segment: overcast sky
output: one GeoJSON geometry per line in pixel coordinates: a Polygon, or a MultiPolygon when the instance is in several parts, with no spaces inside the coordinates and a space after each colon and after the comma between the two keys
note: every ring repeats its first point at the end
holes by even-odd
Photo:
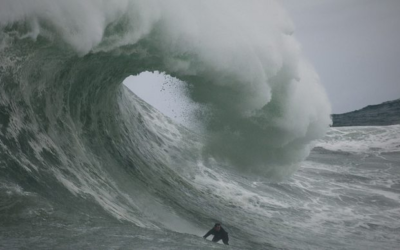
{"type": "MultiPolygon", "coordinates": [[[[280,0],[290,14],[296,28],[295,35],[300,42],[306,57],[315,67],[327,92],[332,105],[333,113],[341,113],[359,109],[370,104],[376,104],[386,101],[400,98],[400,0],[280,0]]],[[[139,95],[151,104],[170,116],[175,116],[180,113],[179,107],[181,103],[175,99],[167,105],[171,95],[163,96],[167,91],[161,91],[163,77],[146,75],[136,80],[144,83],[139,86],[134,84],[133,78],[126,84],[135,91],[140,91],[139,95]],[[156,105],[159,99],[164,99],[160,104],[156,105]]],[[[164,88],[169,86],[164,84],[164,88]]]]}
{"type": "Polygon", "coordinates": [[[358,109],[370,104],[376,104],[386,101],[400,98],[400,0],[281,0],[288,11],[296,27],[295,35],[302,45],[303,50],[307,58],[311,61],[321,78],[322,83],[325,87],[331,102],[334,113],[341,113],[358,109]]]}

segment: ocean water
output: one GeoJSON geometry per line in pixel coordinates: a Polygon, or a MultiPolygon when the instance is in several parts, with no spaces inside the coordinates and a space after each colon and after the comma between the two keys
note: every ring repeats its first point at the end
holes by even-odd
{"type": "Polygon", "coordinates": [[[400,244],[400,126],[329,128],[330,106],[317,75],[301,54],[300,47],[292,35],[293,27],[284,10],[274,1],[219,1],[203,3],[196,1],[44,1],[8,1],[0,2],[0,249],[380,249],[396,249],[400,244]],[[122,83],[127,76],[155,70],[166,73],[187,83],[191,100],[207,108],[195,116],[205,131],[194,131],[177,124],[129,91],[122,83]],[[210,242],[201,237],[217,221],[222,223],[230,238],[230,246],[210,242]]]}

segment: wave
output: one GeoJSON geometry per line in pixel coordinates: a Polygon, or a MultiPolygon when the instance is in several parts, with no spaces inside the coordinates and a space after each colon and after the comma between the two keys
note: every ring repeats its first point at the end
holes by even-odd
{"type": "MultiPolygon", "coordinates": [[[[62,87],[66,79],[80,86],[72,86],[72,91],[93,93],[96,89],[86,90],[93,85],[114,91],[128,75],[157,70],[175,76],[190,85],[192,100],[207,105],[212,109],[203,117],[199,117],[199,121],[206,123],[208,133],[205,151],[215,157],[227,160],[234,165],[249,168],[274,170],[273,166],[300,162],[309,152],[308,143],[323,136],[330,121],[329,117],[330,111],[328,101],[315,73],[300,55],[299,45],[292,36],[293,28],[283,11],[274,1],[254,1],[250,4],[246,3],[221,1],[211,4],[184,1],[116,1],[112,4],[108,2],[54,2],[40,1],[34,5],[28,1],[21,4],[7,0],[0,22],[3,28],[3,48],[15,47],[15,38],[21,45],[27,43],[31,48],[24,52],[14,52],[23,61],[31,52],[36,55],[23,71],[32,74],[42,74],[49,78],[59,77],[52,83],[62,87]],[[43,73],[47,63],[52,64],[49,72],[43,73]],[[55,76],[62,72],[70,76],[55,76]],[[250,17],[242,17],[246,13],[251,13],[250,17]]],[[[37,79],[26,79],[30,85],[37,85],[37,79]]],[[[10,52],[5,58],[12,57],[10,52]]]]}
{"type": "Polygon", "coordinates": [[[353,127],[345,127],[341,129],[332,128],[327,134],[324,139],[317,142],[316,146],[330,151],[360,154],[370,153],[374,154],[389,153],[398,153],[400,150],[400,145],[398,141],[399,125],[393,125],[389,126],[375,126],[353,127]]]}
{"type": "Polygon", "coordinates": [[[282,8],[274,1],[139,1],[116,0],[112,1],[7,1],[0,3],[0,118],[0,151],[2,179],[51,198],[54,203],[87,211],[86,202],[80,202],[76,197],[98,204],[111,216],[148,228],[170,228],[176,231],[197,232],[198,228],[193,226],[193,220],[197,220],[198,225],[210,219],[210,213],[217,218],[225,218],[223,213],[216,215],[212,207],[200,205],[210,203],[208,195],[191,182],[200,175],[212,176],[211,169],[233,168],[242,172],[259,173],[272,179],[281,178],[293,172],[299,163],[307,157],[313,142],[324,135],[330,123],[330,105],[316,73],[303,57],[298,44],[293,36],[293,26],[282,8]],[[199,114],[196,122],[203,123],[205,128],[204,134],[197,134],[175,124],[128,91],[122,83],[125,78],[145,71],[160,71],[184,81],[190,89],[189,97],[195,102],[207,106],[207,112],[199,114]]]}

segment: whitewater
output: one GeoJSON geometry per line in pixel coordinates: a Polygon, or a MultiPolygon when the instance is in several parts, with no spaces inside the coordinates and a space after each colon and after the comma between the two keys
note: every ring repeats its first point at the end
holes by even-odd
{"type": "Polygon", "coordinates": [[[400,243],[400,125],[386,126],[330,128],[330,104],[316,72],[303,56],[300,45],[294,37],[294,26],[284,9],[275,1],[111,0],[107,1],[5,0],[0,2],[0,249],[354,249],[396,249],[400,243]],[[186,84],[188,99],[204,108],[192,118],[204,129],[196,131],[178,124],[129,91],[122,83],[126,78],[147,71],[157,71],[178,79],[186,84]],[[230,237],[230,246],[215,244],[201,238],[216,222],[221,222],[230,237]]]}

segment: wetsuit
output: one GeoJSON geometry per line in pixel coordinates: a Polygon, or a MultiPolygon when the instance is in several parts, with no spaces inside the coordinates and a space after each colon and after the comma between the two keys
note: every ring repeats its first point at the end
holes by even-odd
{"type": "Polygon", "coordinates": [[[228,242],[229,240],[228,233],[221,227],[219,231],[216,231],[215,228],[213,228],[204,235],[203,238],[207,238],[210,234],[214,235],[213,239],[212,240],[213,242],[217,242],[222,239],[223,243],[227,245],[229,245],[228,242]]]}

